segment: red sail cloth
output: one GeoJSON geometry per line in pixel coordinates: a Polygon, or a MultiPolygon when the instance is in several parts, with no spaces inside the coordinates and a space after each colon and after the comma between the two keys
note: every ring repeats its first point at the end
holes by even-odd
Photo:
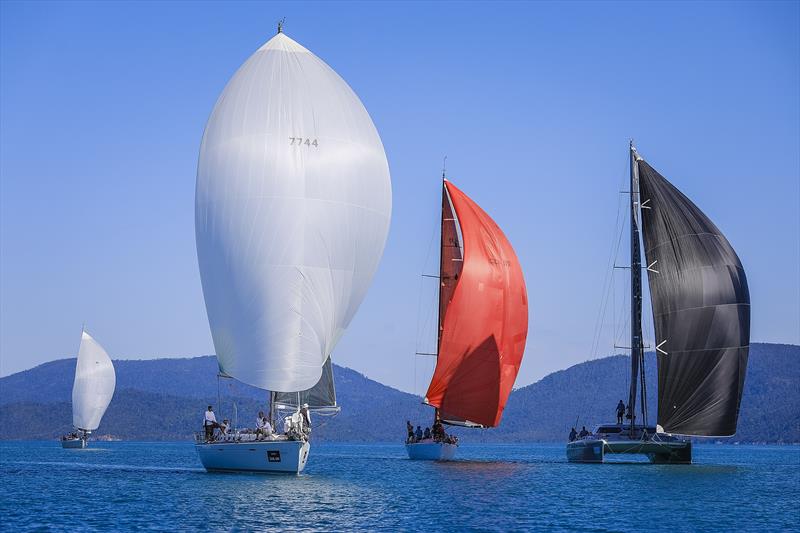
{"type": "Polygon", "coordinates": [[[464,261],[455,289],[445,311],[436,368],[426,396],[426,402],[440,409],[442,419],[459,419],[489,427],[497,426],[519,370],[525,347],[528,325],[527,294],[522,270],[514,250],[500,228],[481,208],[450,182],[444,182],[462,232],[464,261]]]}

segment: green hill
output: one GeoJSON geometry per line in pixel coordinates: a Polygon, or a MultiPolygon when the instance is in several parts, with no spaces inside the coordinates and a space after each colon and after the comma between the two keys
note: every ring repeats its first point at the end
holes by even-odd
{"type": "MultiPolygon", "coordinates": [[[[115,436],[127,440],[185,440],[200,427],[204,407],[209,403],[217,405],[218,384],[216,360],[208,356],[188,359],[164,359],[144,361],[115,361],[118,388],[97,434],[115,436]]],[[[629,357],[618,355],[582,363],[549,375],[536,383],[516,390],[511,395],[500,427],[489,430],[455,430],[471,442],[563,441],[571,425],[590,425],[614,420],[614,409],[619,399],[625,399],[629,369],[629,357]]],[[[756,343],[752,345],[737,435],[731,441],[762,442],[800,442],[800,346],[756,343]]],[[[431,422],[432,410],[420,404],[419,398],[371,380],[353,370],[333,365],[338,399],[343,411],[334,418],[315,418],[314,438],[321,441],[366,442],[403,440],[405,419],[419,423],[431,422]]],[[[0,439],[52,439],[72,428],[70,399],[75,359],[61,359],[0,379],[0,439]]],[[[265,392],[231,380],[220,380],[219,385],[221,402],[217,412],[232,419],[235,403],[240,425],[251,425],[257,411],[264,408],[265,392]]],[[[656,393],[655,357],[648,353],[646,365],[651,421],[656,411],[656,393]]]]}

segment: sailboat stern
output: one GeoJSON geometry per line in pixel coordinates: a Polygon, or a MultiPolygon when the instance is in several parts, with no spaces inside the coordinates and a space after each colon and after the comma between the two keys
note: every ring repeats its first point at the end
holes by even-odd
{"type": "Polygon", "coordinates": [[[406,444],[406,448],[409,458],[413,460],[449,461],[454,459],[457,451],[458,445],[449,443],[439,442],[419,442],[406,444]]]}
{"type": "Polygon", "coordinates": [[[682,442],[672,443],[665,448],[662,448],[658,451],[652,452],[647,454],[652,464],[692,464],[692,442],[687,440],[682,442]]]}
{"type": "Polygon", "coordinates": [[[582,440],[574,441],[567,444],[567,458],[569,462],[592,463],[602,463],[604,460],[604,456],[606,441],[599,439],[584,439],[582,440]]]}
{"type": "Polygon", "coordinates": [[[69,439],[62,439],[61,442],[62,448],[67,449],[82,449],[87,447],[87,440],[83,438],[71,438],[69,439]]]}
{"type": "Polygon", "coordinates": [[[198,442],[195,447],[203,467],[210,472],[235,472],[280,473],[299,474],[305,469],[310,450],[310,443],[306,441],[278,440],[267,441],[247,441],[198,442]]]}

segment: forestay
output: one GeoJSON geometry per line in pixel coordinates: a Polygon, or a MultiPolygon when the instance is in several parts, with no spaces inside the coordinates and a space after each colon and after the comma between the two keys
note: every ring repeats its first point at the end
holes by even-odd
{"type": "Polygon", "coordinates": [[[84,331],[82,335],[77,361],[72,396],[73,424],[74,428],[90,431],[96,430],[112,398],[115,388],[116,380],[115,371],[111,360],[100,344],[84,331]]]}
{"type": "Polygon", "coordinates": [[[729,436],[735,433],[748,359],[750,319],[750,300],[745,272],[737,255],[724,235],[698,207],[640,157],[638,163],[644,241],[656,336],[659,382],[658,423],[669,433],[704,436],[729,436]]]}
{"type": "Polygon", "coordinates": [[[391,215],[391,189],[388,165],[381,140],[364,106],[346,83],[320,59],[281,32],[252,55],[230,80],[219,98],[207,124],[200,151],[196,190],[196,243],[206,307],[220,370],[247,384],[271,391],[290,392],[308,390],[320,381],[326,360],[362,302],[382,255],[391,215]]]}

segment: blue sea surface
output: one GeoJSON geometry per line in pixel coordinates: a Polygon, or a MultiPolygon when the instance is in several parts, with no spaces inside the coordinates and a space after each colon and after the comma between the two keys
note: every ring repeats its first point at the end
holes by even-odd
{"type": "Polygon", "coordinates": [[[439,463],[408,460],[402,444],[314,444],[307,468],[301,476],[205,473],[191,443],[93,443],[85,450],[64,450],[55,442],[0,442],[0,528],[5,531],[46,530],[97,531],[122,530],[207,530],[248,531],[279,529],[298,531],[358,530],[609,531],[762,531],[797,530],[800,525],[800,446],[699,445],[694,448],[695,464],[682,466],[639,463],[588,465],[566,463],[564,445],[461,445],[457,462],[439,463]]]}

